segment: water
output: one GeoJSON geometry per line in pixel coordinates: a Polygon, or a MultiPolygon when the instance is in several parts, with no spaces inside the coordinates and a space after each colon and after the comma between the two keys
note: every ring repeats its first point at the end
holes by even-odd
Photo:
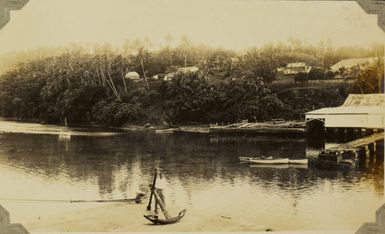
{"type": "Polygon", "coordinates": [[[302,158],[306,157],[306,140],[277,137],[221,137],[204,134],[158,134],[148,131],[129,131],[124,134],[104,132],[92,133],[83,128],[80,133],[72,135],[71,140],[60,140],[57,135],[57,127],[28,124],[21,125],[2,121],[0,126],[6,126],[11,133],[0,134],[0,183],[5,189],[0,189],[0,204],[10,211],[13,221],[25,224],[32,222],[40,217],[102,205],[93,203],[81,204],[48,201],[53,200],[112,199],[131,198],[139,191],[148,191],[148,185],[152,179],[152,171],[154,167],[162,168],[168,182],[166,193],[168,206],[187,208],[189,216],[201,219],[210,219],[214,217],[229,217],[240,225],[240,230],[262,230],[268,226],[276,230],[326,230],[357,229],[363,222],[372,221],[376,210],[383,202],[383,164],[347,171],[329,171],[310,168],[306,166],[252,166],[238,162],[238,156],[258,154],[271,155],[278,157],[302,158]],[[28,134],[21,133],[20,128],[29,128],[28,134]],[[25,200],[44,200],[42,201],[23,201],[25,200]]]}

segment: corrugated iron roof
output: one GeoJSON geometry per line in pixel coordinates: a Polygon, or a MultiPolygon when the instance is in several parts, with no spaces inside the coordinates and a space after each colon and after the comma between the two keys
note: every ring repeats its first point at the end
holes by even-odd
{"type": "Polygon", "coordinates": [[[342,60],[335,64],[331,66],[331,71],[335,72],[339,71],[340,68],[344,67],[348,69],[353,67],[356,66],[363,66],[368,65],[376,61],[376,58],[372,57],[368,57],[370,58],[355,58],[342,60]]]}
{"type": "Polygon", "coordinates": [[[342,106],[330,108],[324,108],[312,111],[306,113],[306,115],[330,115],[353,114],[385,114],[385,94],[350,94],[342,106]]]}

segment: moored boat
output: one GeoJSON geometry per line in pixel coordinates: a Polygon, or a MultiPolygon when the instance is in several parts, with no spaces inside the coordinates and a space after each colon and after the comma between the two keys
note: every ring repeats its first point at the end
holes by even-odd
{"type": "Polygon", "coordinates": [[[263,164],[289,164],[289,159],[287,158],[274,158],[271,157],[267,158],[260,158],[250,159],[251,164],[252,163],[263,164]]]}
{"type": "Polygon", "coordinates": [[[250,162],[250,160],[254,159],[258,160],[259,159],[272,159],[271,155],[270,157],[262,156],[254,157],[250,157],[240,156],[239,158],[240,162],[250,162]]]}

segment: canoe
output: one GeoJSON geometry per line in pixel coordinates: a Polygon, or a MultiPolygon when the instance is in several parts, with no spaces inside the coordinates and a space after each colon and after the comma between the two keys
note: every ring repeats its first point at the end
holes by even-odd
{"type": "Polygon", "coordinates": [[[143,216],[154,224],[159,225],[161,225],[172,224],[177,222],[183,218],[186,212],[186,209],[185,209],[181,211],[180,211],[178,215],[178,216],[172,218],[166,219],[158,219],[160,218],[156,215],[145,215],[143,216]]]}
{"type": "Polygon", "coordinates": [[[289,163],[292,164],[308,164],[308,160],[307,158],[305,159],[289,159],[289,163]]]}
{"type": "Polygon", "coordinates": [[[251,164],[252,163],[263,164],[289,164],[289,159],[287,158],[279,158],[273,159],[270,157],[266,159],[262,158],[260,158],[250,159],[251,164]]]}

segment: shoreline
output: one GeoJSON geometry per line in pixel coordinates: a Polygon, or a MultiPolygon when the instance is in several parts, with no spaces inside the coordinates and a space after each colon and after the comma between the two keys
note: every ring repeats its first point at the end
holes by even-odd
{"type": "MultiPolygon", "coordinates": [[[[167,225],[153,225],[142,216],[147,213],[146,208],[147,204],[143,203],[139,204],[133,204],[121,203],[119,204],[109,204],[87,208],[83,208],[38,218],[22,223],[25,228],[31,233],[51,233],[74,232],[78,233],[91,232],[143,232],[147,233],[162,232],[241,232],[266,233],[267,230],[277,233],[315,233],[319,234],[324,233],[353,233],[353,230],[343,230],[339,231],[329,230],[320,230],[320,227],[310,231],[305,230],[295,231],[295,226],[288,226],[286,230],[278,230],[268,225],[257,225],[254,223],[246,222],[238,217],[230,217],[218,214],[213,216],[200,216],[200,211],[187,208],[186,216],[178,223],[167,225]],[[99,220],[96,224],[93,220],[99,220]]],[[[174,210],[171,210],[172,214],[178,213],[174,210]]]]}
{"type": "MultiPolygon", "coordinates": [[[[143,203],[139,204],[129,204],[125,203],[115,204],[108,204],[89,208],[85,208],[51,215],[46,217],[40,217],[22,224],[32,233],[37,232],[121,232],[125,231],[134,232],[183,232],[222,231],[265,231],[268,227],[258,227],[251,224],[245,223],[235,218],[230,218],[218,216],[203,217],[199,216],[199,211],[187,208],[186,216],[179,222],[171,225],[153,225],[142,216],[149,213],[146,209],[147,204],[143,203]],[[94,220],[101,220],[96,224],[94,220]]],[[[170,210],[172,214],[177,214],[176,208],[170,210]]]]}
{"type": "MultiPolygon", "coordinates": [[[[196,125],[184,125],[172,127],[168,127],[163,125],[131,125],[123,127],[111,127],[92,124],[76,125],[70,127],[74,132],[81,131],[86,129],[91,130],[97,130],[91,132],[115,132],[138,131],[153,131],[158,134],[181,133],[217,134],[237,134],[260,135],[278,135],[299,136],[301,137],[305,135],[306,131],[304,126],[304,122],[298,121],[283,121],[276,123],[269,121],[265,122],[253,123],[237,123],[225,126],[217,125],[198,124],[196,125]]],[[[58,129],[63,128],[63,125],[57,124],[49,124],[39,123],[38,121],[24,120],[16,120],[12,118],[0,118],[0,121],[8,121],[23,124],[27,123],[34,124],[40,124],[43,126],[47,126],[58,127],[58,129]]],[[[60,131],[50,131],[49,134],[60,134],[60,131]]],[[[0,130],[0,132],[8,133],[13,131],[0,130]]]]}

